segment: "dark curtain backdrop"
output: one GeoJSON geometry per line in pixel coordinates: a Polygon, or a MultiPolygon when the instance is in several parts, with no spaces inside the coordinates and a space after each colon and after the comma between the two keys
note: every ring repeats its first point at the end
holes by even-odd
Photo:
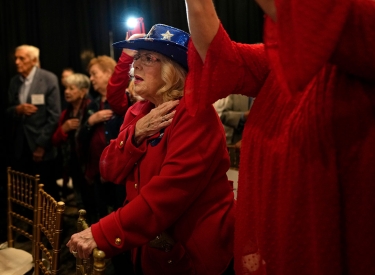
{"type": "MultiPolygon", "coordinates": [[[[86,73],[86,66],[91,58],[98,55],[111,55],[117,60],[120,53],[119,49],[114,50],[110,45],[114,42],[124,39],[126,34],[125,19],[131,15],[144,18],[146,32],[153,24],[164,23],[188,31],[185,6],[184,0],[67,0],[61,1],[39,0],[0,0],[0,62],[1,66],[0,81],[0,88],[1,94],[0,107],[3,112],[7,105],[7,92],[10,79],[16,74],[13,55],[15,47],[24,44],[36,45],[40,50],[41,67],[53,72],[60,78],[62,68],[71,67],[77,72],[86,73]]],[[[233,40],[246,43],[262,42],[262,32],[263,14],[253,0],[215,0],[215,5],[222,23],[233,40]]],[[[6,139],[8,126],[2,111],[0,118],[1,127],[0,134],[0,197],[0,209],[5,210],[6,194],[6,173],[8,145],[10,141],[6,139]]],[[[0,226],[0,242],[4,237],[4,226],[0,226]]],[[[3,216],[0,220],[6,222],[3,216]]]]}

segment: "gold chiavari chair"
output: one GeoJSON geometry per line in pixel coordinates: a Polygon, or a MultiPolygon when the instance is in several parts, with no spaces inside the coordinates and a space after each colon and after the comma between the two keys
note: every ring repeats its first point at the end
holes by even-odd
{"type": "Polygon", "coordinates": [[[65,209],[65,203],[61,201],[58,202],[51,196],[43,190],[43,184],[39,184],[38,194],[37,215],[36,242],[34,261],[34,275],[47,274],[55,275],[59,274],[61,245],[62,237],[62,220],[65,209]]]}
{"type": "MultiPolygon", "coordinates": [[[[90,259],[84,259],[76,258],[76,275],[103,275],[106,267],[105,256],[105,252],[95,248],[89,258],[90,259]]],[[[77,232],[81,231],[88,228],[89,226],[86,221],[86,210],[82,209],[79,212],[79,216],[77,222],[77,232]]]]}
{"type": "Polygon", "coordinates": [[[0,265],[0,271],[5,273],[14,274],[23,274],[30,270],[33,266],[33,257],[35,254],[35,242],[37,211],[37,200],[39,179],[39,175],[32,176],[12,169],[10,166],[7,169],[7,241],[6,248],[0,251],[2,259],[7,262],[6,265],[0,265]],[[24,246],[24,250],[15,248],[17,247],[21,247],[21,245],[17,246],[17,239],[23,236],[30,240],[32,244],[31,252],[26,248],[29,246],[24,246]]]}
{"type": "MultiPolygon", "coordinates": [[[[29,239],[35,244],[35,240],[36,225],[35,223],[37,215],[37,200],[39,179],[39,175],[32,176],[12,169],[8,166],[7,170],[8,182],[8,221],[8,247],[14,247],[15,236],[15,232],[29,239]],[[26,230],[31,226],[33,229],[31,234],[26,230]]],[[[34,251],[32,251],[32,255],[34,255],[34,251]]]]}

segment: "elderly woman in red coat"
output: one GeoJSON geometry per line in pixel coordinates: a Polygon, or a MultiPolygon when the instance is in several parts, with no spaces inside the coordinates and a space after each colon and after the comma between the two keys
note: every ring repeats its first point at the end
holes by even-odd
{"type": "Polygon", "coordinates": [[[234,209],[234,202],[232,189],[226,175],[229,165],[229,161],[224,134],[220,120],[212,106],[194,117],[187,114],[183,95],[185,78],[187,71],[187,47],[189,35],[183,31],[164,25],[158,24],[153,27],[146,37],[133,40],[127,40],[114,44],[118,47],[138,50],[133,58],[135,92],[144,99],[131,107],[127,112],[118,136],[103,152],[100,165],[102,177],[106,180],[126,185],[127,197],[123,207],[105,217],[85,231],[73,235],[68,244],[71,252],[82,258],[87,258],[95,246],[104,251],[110,257],[126,250],[132,250],[135,267],[137,274],[232,274],[234,209]]]}

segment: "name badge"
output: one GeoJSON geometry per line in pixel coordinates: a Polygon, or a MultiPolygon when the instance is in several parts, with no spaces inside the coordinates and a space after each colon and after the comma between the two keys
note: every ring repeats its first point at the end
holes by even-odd
{"type": "Polygon", "coordinates": [[[45,104],[44,95],[45,94],[32,94],[31,97],[31,104],[36,105],[43,105],[45,104]]]}

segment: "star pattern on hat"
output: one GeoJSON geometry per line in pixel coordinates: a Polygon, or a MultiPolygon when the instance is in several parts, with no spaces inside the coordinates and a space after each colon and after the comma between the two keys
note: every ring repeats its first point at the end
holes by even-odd
{"type": "Polygon", "coordinates": [[[170,41],[172,36],[174,36],[174,34],[171,34],[169,31],[169,29],[166,33],[162,34],[161,34],[163,38],[163,40],[169,40],[170,41]]]}

